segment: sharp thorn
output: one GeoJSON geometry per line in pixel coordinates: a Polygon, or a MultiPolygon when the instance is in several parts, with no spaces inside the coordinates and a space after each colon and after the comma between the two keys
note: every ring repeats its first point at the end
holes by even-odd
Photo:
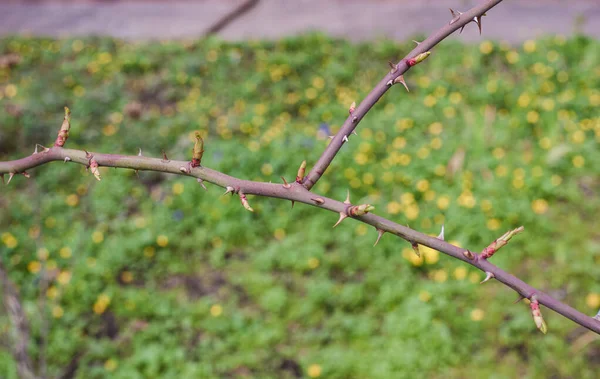
{"type": "Polygon", "coordinates": [[[282,175],[281,178],[283,181],[284,182],[283,187],[286,189],[290,189],[291,187],[291,186],[282,175]]]}
{"type": "Polygon", "coordinates": [[[294,200],[291,200],[291,207],[294,208],[295,202],[294,200]]]}
{"type": "Polygon", "coordinates": [[[409,92],[410,92],[408,87],[402,74],[395,79],[394,80],[394,84],[399,83],[400,83],[404,86],[408,93],[409,92]]]}
{"type": "Polygon", "coordinates": [[[418,47],[421,43],[421,42],[414,40],[411,41],[414,42],[418,47]]]}
{"type": "Polygon", "coordinates": [[[353,134],[357,136],[358,136],[357,132],[354,130],[353,129],[352,134],[353,134]]]}
{"type": "Polygon", "coordinates": [[[7,185],[10,184],[11,181],[15,174],[11,172],[10,174],[9,172],[9,177],[7,183],[6,183],[7,185]]]}
{"type": "Polygon", "coordinates": [[[333,139],[335,137],[331,135],[327,137],[330,139],[333,139]]]}
{"type": "Polygon", "coordinates": [[[422,257],[421,256],[418,243],[414,242],[411,242],[411,246],[413,249],[415,253],[418,257],[422,257]]]}
{"type": "Polygon", "coordinates": [[[349,189],[348,191],[347,189],[347,196],[344,202],[344,204],[351,204],[350,199],[349,189]]]}
{"type": "Polygon", "coordinates": [[[378,229],[376,229],[378,233],[378,234],[377,238],[373,246],[376,246],[379,242],[381,238],[385,232],[384,230],[376,228],[378,229]]]}
{"type": "Polygon", "coordinates": [[[513,304],[517,304],[518,303],[524,299],[525,299],[525,297],[521,295],[519,295],[518,299],[513,302],[513,304]]]}
{"type": "Polygon", "coordinates": [[[334,225],[333,228],[334,228],[341,223],[344,219],[348,217],[345,213],[341,212],[340,211],[340,216],[338,220],[334,225]]]}
{"type": "Polygon", "coordinates": [[[444,231],[444,223],[441,228],[441,231],[437,238],[441,240],[445,240],[444,231]]]}
{"type": "Polygon", "coordinates": [[[142,150],[143,149],[139,148],[138,156],[142,156],[142,150]]]}
{"type": "Polygon", "coordinates": [[[470,250],[465,250],[464,249],[463,254],[467,259],[472,260],[476,257],[475,256],[470,250]]]}
{"type": "Polygon", "coordinates": [[[390,80],[385,84],[388,86],[392,86],[394,84],[393,81],[394,80],[390,80]]]}
{"type": "Polygon", "coordinates": [[[67,157],[64,158],[64,163],[69,162],[67,161],[71,161],[71,158],[67,156],[67,157]]]}
{"type": "Polygon", "coordinates": [[[348,142],[349,141],[347,135],[344,135],[343,138],[343,142],[348,142]]]}
{"type": "Polygon", "coordinates": [[[485,279],[484,279],[479,283],[482,284],[486,282],[495,277],[495,275],[493,273],[489,272],[486,271],[486,275],[485,279]]]}
{"type": "Polygon", "coordinates": [[[225,195],[229,193],[233,194],[235,190],[233,187],[229,186],[227,186],[226,189],[225,193],[222,195],[225,195]]]}
{"type": "Polygon", "coordinates": [[[315,202],[315,203],[320,205],[324,204],[325,201],[321,198],[311,198],[311,200],[315,202]]]}
{"type": "Polygon", "coordinates": [[[21,175],[23,175],[27,178],[30,178],[31,177],[29,173],[25,171],[21,173],[23,174],[21,175]]]}
{"type": "Polygon", "coordinates": [[[207,189],[203,182],[204,182],[201,178],[197,178],[197,182],[201,185],[204,190],[206,191],[207,189]]]}
{"type": "Polygon", "coordinates": [[[42,149],[42,153],[45,152],[49,151],[49,148],[42,146],[44,145],[36,144],[33,154],[37,154],[38,152],[38,147],[41,147],[42,149]]]}

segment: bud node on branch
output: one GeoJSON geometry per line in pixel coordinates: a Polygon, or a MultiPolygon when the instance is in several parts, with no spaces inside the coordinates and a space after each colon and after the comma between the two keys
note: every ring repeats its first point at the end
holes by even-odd
{"type": "Polygon", "coordinates": [[[241,202],[245,209],[251,212],[254,212],[253,208],[250,206],[246,196],[242,191],[239,191],[239,195],[241,202]]]}
{"type": "Polygon", "coordinates": [[[480,257],[483,259],[487,259],[494,255],[497,251],[508,243],[512,237],[524,231],[524,226],[519,227],[509,231],[494,241],[487,247],[481,252],[480,257]]]}
{"type": "Polygon", "coordinates": [[[530,302],[530,307],[532,314],[533,318],[537,328],[544,334],[548,333],[547,332],[547,326],[541,313],[539,303],[536,296],[535,295],[531,297],[530,302]]]}
{"type": "Polygon", "coordinates": [[[298,170],[296,180],[296,182],[301,185],[304,178],[307,165],[307,163],[305,159],[301,164],[298,170]]]}
{"type": "Polygon", "coordinates": [[[412,67],[428,58],[431,53],[430,51],[426,51],[426,52],[419,54],[415,57],[407,59],[407,63],[409,67],[412,67]]]}
{"type": "Polygon", "coordinates": [[[196,140],[193,149],[192,159],[191,162],[191,167],[194,168],[200,166],[202,158],[204,151],[204,142],[199,132],[195,132],[195,138],[196,140]]]}
{"type": "Polygon", "coordinates": [[[70,117],[71,113],[68,107],[64,107],[65,112],[64,119],[55,142],[54,146],[59,147],[63,147],[69,136],[70,124],[70,117]]]}

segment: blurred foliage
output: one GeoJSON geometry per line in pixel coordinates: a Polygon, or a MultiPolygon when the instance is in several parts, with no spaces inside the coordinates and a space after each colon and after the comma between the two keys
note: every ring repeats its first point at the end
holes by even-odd
{"type": "MultiPolygon", "coordinates": [[[[516,293],[492,281],[479,287],[482,273],[428,249],[424,261],[415,257],[409,244],[386,234],[374,249],[375,230],[350,219],[332,231],[337,215],[272,199],[250,197],[255,213],[245,211],[236,198],[221,196],[222,190],[208,184],[208,193],[190,178],[103,168],[101,183],[79,165],[55,163],[31,171],[32,179],[17,177],[0,191],[0,258],[19,287],[32,328],[31,353],[38,364],[45,358],[49,375],[58,375],[71,368],[77,378],[319,377],[334,378],[489,377],[595,377],[600,367],[600,343],[570,321],[543,308],[550,332],[545,336],[537,331],[525,303],[513,304],[516,293]]],[[[517,46],[487,41],[475,46],[448,41],[437,47],[429,59],[405,74],[411,93],[396,85],[367,115],[314,191],[341,199],[349,188],[353,201],[375,204],[377,213],[434,236],[445,222],[447,240],[477,251],[507,230],[522,224],[527,229],[492,258],[494,263],[592,316],[600,305],[600,237],[596,223],[600,207],[600,43],[591,39],[554,37],[517,46]]],[[[16,37],[0,40],[0,54],[20,57],[20,62],[0,68],[0,160],[31,154],[35,143],[52,144],[60,125],[65,104],[71,108],[73,126],[67,147],[114,153],[160,156],[163,148],[171,159],[190,159],[194,130],[200,130],[206,141],[203,165],[242,178],[267,181],[292,180],[302,159],[314,162],[348,113],[348,105],[363,98],[388,69],[386,63],[413,49],[411,44],[386,41],[359,45],[314,35],[273,42],[226,43],[215,39],[184,42],[132,43],[109,39],[57,40],[16,37]]],[[[5,379],[17,377],[9,350],[0,351],[0,372],[5,379]]],[[[7,340],[11,328],[4,313],[0,317],[0,339],[7,340]]]]}

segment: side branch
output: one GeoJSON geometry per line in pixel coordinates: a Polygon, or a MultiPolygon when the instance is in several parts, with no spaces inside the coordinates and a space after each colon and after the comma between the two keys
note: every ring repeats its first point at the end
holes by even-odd
{"type": "Polygon", "coordinates": [[[391,86],[392,84],[404,82],[402,75],[416,62],[411,58],[427,57],[421,54],[429,52],[432,48],[457,30],[465,27],[469,22],[476,22],[479,27],[481,26],[481,16],[503,0],[488,0],[459,15],[451,20],[436,32],[420,43],[409,53],[395,65],[392,64],[392,69],[373,89],[357,107],[351,107],[351,112],[338,132],[331,141],[303,182],[304,187],[309,190],[315,185],[329,166],[343,145],[354,131],[359,122],[391,86]]]}
{"type": "Polygon", "coordinates": [[[19,160],[0,162],[0,176],[7,173],[15,175],[35,167],[54,161],[74,162],[87,166],[89,161],[88,156],[93,155],[99,166],[112,167],[163,172],[194,177],[203,181],[209,182],[224,188],[229,192],[268,197],[289,200],[303,203],[339,214],[343,213],[352,218],[375,227],[379,235],[387,232],[406,240],[414,246],[418,244],[426,246],[472,265],[514,290],[523,298],[532,299],[596,333],[600,334],[600,321],[584,314],[533,287],[489,262],[483,254],[474,253],[469,250],[450,244],[443,240],[443,234],[439,238],[429,236],[371,213],[365,213],[373,209],[370,205],[355,206],[356,212],[347,212],[351,204],[349,199],[343,202],[315,194],[307,190],[305,186],[296,182],[281,184],[257,182],[239,179],[202,166],[190,168],[189,161],[177,161],[139,156],[131,156],[95,153],[57,147],[53,147],[45,151],[19,160]]]}

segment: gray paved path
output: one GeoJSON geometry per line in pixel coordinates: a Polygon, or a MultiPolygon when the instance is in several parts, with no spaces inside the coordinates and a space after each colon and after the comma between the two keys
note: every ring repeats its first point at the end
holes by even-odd
{"type": "MultiPolygon", "coordinates": [[[[102,2],[64,1],[29,2],[0,0],[0,35],[21,34],[64,36],[104,35],[130,39],[171,39],[199,37],[218,20],[239,5],[244,0],[154,1],[106,1],[102,2]]],[[[450,20],[449,7],[462,10],[479,1],[463,0],[298,0],[261,0],[256,6],[220,31],[218,36],[230,40],[239,40],[261,38],[274,39],[315,30],[354,40],[362,40],[383,37],[405,39],[417,33],[429,33],[450,20]]],[[[577,31],[600,39],[600,0],[506,0],[491,11],[488,17],[484,18],[484,38],[499,39],[517,42],[544,34],[559,34],[570,35],[577,31]]],[[[466,41],[480,41],[476,26],[470,25],[460,38],[466,41]]]]}

